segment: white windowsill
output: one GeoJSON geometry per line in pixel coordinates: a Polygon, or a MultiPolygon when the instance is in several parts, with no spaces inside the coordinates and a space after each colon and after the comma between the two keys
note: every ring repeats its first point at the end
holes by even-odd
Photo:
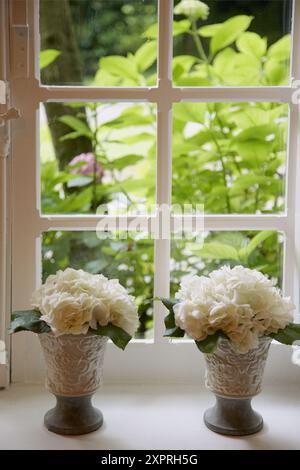
{"type": "Polygon", "coordinates": [[[96,450],[165,449],[184,450],[193,449],[197,450],[204,449],[300,449],[300,437],[299,433],[300,411],[299,401],[300,393],[300,384],[294,383],[282,388],[266,386],[261,394],[254,399],[254,408],[264,416],[265,428],[256,435],[240,438],[235,438],[220,436],[206,429],[202,419],[203,411],[213,403],[213,396],[200,385],[107,385],[95,395],[94,403],[103,411],[105,422],[100,430],[85,436],[75,437],[62,437],[49,432],[43,427],[43,415],[54,403],[54,398],[40,385],[13,385],[8,389],[0,392],[0,449],[68,449],[80,450],[91,449],[96,450]]]}

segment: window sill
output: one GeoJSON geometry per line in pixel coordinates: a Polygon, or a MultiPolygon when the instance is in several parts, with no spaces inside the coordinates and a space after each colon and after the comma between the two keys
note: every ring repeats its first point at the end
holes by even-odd
{"type": "Polygon", "coordinates": [[[167,385],[163,386],[143,385],[138,386],[118,385],[106,386],[96,394],[94,401],[104,414],[105,423],[101,429],[89,435],[77,437],[62,437],[49,432],[43,427],[43,415],[54,403],[54,398],[40,385],[13,385],[9,389],[0,392],[0,411],[1,415],[0,430],[1,440],[0,449],[61,449],[80,450],[91,449],[95,450],[108,449],[112,450],[149,449],[199,450],[204,449],[264,449],[300,449],[298,426],[300,419],[299,397],[300,385],[295,384],[282,388],[278,388],[266,386],[261,394],[254,399],[254,408],[264,416],[265,428],[258,434],[241,438],[223,437],[208,430],[203,423],[202,417],[204,410],[213,403],[213,396],[201,386],[189,385],[167,385]]]}

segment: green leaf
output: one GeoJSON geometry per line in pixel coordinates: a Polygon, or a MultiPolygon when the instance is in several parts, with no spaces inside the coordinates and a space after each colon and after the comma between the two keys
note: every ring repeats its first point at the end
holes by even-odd
{"type": "Polygon", "coordinates": [[[181,34],[185,33],[189,31],[191,27],[191,24],[189,20],[185,19],[185,20],[178,21],[174,21],[173,24],[173,36],[177,36],[181,34]]]}
{"type": "MultiPolygon", "coordinates": [[[[101,273],[101,271],[107,267],[111,262],[112,261],[104,258],[100,259],[97,259],[90,261],[84,265],[84,270],[93,274],[101,273]]],[[[99,244],[99,240],[97,238],[97,244],[99,244]]]]}
{"type": "Polygon", "coordinates": [[[234,112],[230,112],[227,116],[228,121],[235,123],[237,127],[241,129],[245,129],[251,127],[255,124],[256,125],[264,125],[269,123],[272,118],[269,111],[266,111],[256,106],[254,107],[247,107],[247,109],[242,108],[234,112]]]}
{"type": "Polygon", "coordinates": [[[253,126],[246,129],[239,133],[234,139],[235,142],[242,142],[249,141],[251,140],[256,141],[260,140],[265,141],[268,136],[276,133],[277,130],[275,125],[271,124],[266,124],[268,125],[253,126]]]}
{"type": "Polygon", "coordinates": [[[206,78],[204,78],[201,74],[195,73],[191,73],[189,74],[184,74],[179,77],[176,82],[177,87],[178,86],[209,86],[211,85],[211,81],[206,78]]]}
{"type": "Polygon", "coordinates": [[[246,54],[252,55],[258,58],[260,58],[265,55],[267,47],[267,38],[261,38],[258,34],[251,32],[245,32],[238,38],[236,43],[238,49],[242,52],[246,54]]]}
{"type": "Polygon", "coordinates": [[[50,332],[51,330],[50,326],[45,322],[40,319],[41,315],[40,311],[34,310],[28,310],[26,311],[19,311],[13,312],[11,319],[11,325],[10,323],[9,333],[11,334],[22,331],[31,331],[38,334],[50,332]]]}
{"type": "Polygon", "coordinates": [[[123,114],[119,117],[110,121],[105,123],[103,126],[104,127],[116,129],[121,129],[126,127],[137,126],[141,126],[153,123],[154,119],[153,116],[149,115],[143,115],[136,113],[129,114],[121,113],[123,114]]]}
{"type": "Polygon", "coordinates": [[[40,68],[41,70],[48,66],[56,60],[61,54],[61,52],[57,50],[53,49],[48,49],[40,52],[40,68]]]}
{"type": "Polygon", "coordinates": [[[64,115],[59,118],[59,121],[62,122],[80,134],[89,138],[92,138],[92,133],[90,129],[87,124],[78,118],[74,116],[68,115],[64,115]]]}
{"type": "Polygon", "coordinates": [[[173,76],[175,79],[174,75],[176,71],[175,70],[177,66],[180,67],[180,68],[182,72],[180,73],[188,73],[193,65],[197,62],[197,58],[195,56],[187,55],[180,55],[173,58],[173,64],[172,62],[173,70],[173,76]]]}
{"type": "Polygon", "coordinates": [[[223,332],[220,330],[209,336],[203,340],[199,341],[195,341],[195,343],[197,347],[202,353],[209,354],[213,353],[217,349],[218,343],[220,339],[226,337],[223,332]]]}
{"type": "Polygon", "coordinates": [[[152,25],[142,34],[142,37],[149,39],[157,39],[158,37],[158,24],[156,23],[152,25]]]}
{"type": "MultiPolygon", "coordinates": [[[[173,36],[177,36],[184,33],[188,32],[190,30],[191,24],[189,20],[185,19],[185,20],[178,21],[174,21],[173,24],[173,36]]],[[[144,32],[142,36],[145,38],[152,39],[157,39],[158,37],[158,25],[157,23],[152,25],[144,32]]]]}
{"type": "Polygon", "coordinates": [[[89,184],[93,181],[93,177],[85,176],[77,176],[79,177],[75,177],[67,182],[67,186],[68,188],[81,187],[85,186],[89,184]]]}
{"type": "Polygon", "coordinates": [[[276,59],[280,61],[289,60],[290,56],[291,48],[291,37],[290,35],[286,35],[277,41],[277,42],[270,46],[268,50],[268,57],[276,59]]]}
{"type": "Polygon", "coordinates": [[[175,322],[173,307],[178,302],[175,300],[164,298],[159,299],[161,300],[165,307],[169,310],[169,314],[165,316],[165,328],[166,328],[164,336],[167,337],[183,337],[185,334],[184,330],[177,326],[175,322]]]}
{"type": "Polygon", "coordinates": [[[263,242],[268,238],[273,235],[274,235],[274,232],[269,230],[265,230],[260,232],[252,238],[252,239],[247,246],[239,250],[239,254],[240,258],[247,260],[254,250],[263,242]]]}
{"type": "Polygon", "coordinates": [[[239,15],[229,19],[223,23],[221,28],[219,28],[213,37],[211,43],[211,53],[214,55],[218,51],[226,47],[235,41],[240,35],[242,33],[247,30],[251,23],[253,17],[244,15],[239,15]]]}
{"type": "Polygon", "coordinates": [[[137,65],[135,61],[131,59],[121,56],[114,55],[116,56],[108,56],[100,59],[100,67],[111,74],[123,78],[127,78],[136,82],[139,82],[140,76],[137,69],[137,65]]]}
{"type": "MultiPolygon", "coordinates": [[[[161,298],[160,299],[164,306],[168,309],[170,313],[174,314],[173,311],[174,304],[175,306],[177,302],[175,299],[161,298]]],[[[168,324],[165,326],[170,327],[175,325],[175,323],[173,324],[168,324]]]]}
{"type": "Polygon", "coordinates": [[[105,326],[98,326],[97,330],[91,329],[89,331],[94,334],[101,336],[105,336],[110,338],[115,345],[121,349],[124,350],[131,339],[131,336],[121,328],[111,323],[109,323],[105,326]]]}
{"type": "Polygon", "coordinates": [[[238,142],[235,146],[240,156],[244,162],[247,162],[247,167],[256,169],[260,165],[268,159],[272,146],[272,142],[250,140],[246,142],[238,142]]]}
{"type": "Polygon", "coordinates": [[[224,244],[217,242],[210,242],[204,244],[203,248],[197,249],[194,250],[194,253],[198,256],[205,259],[226,260],[234,260],[238,261],[239,259],[238,251],[233,247],[229,245],[224,244]]]}
{"type": "Polygon", "coordinates": [[[81,132],[76,131],[72,131],[72,132],[66,134],[58,139],[62,142],[68,140],[72,140],[76,139],[82,135],[81,132]]]}
{"type": "Polygon", "coordinates": [[[156,61],[157,57],[157,41],[148,41],[139,48],[135,54],[135,60],[137,65],[140,72],[143,72],[152,66],[152,64],[156,61]]]}
{"type": "Polygon", "coordinates": [[[224,231],[220,231],[222,232],[217,232],[214,236],[214,240],[224,244],[232,246],[238,249],[242,247],[244,243],[245,239],[245,237],[241,232],[229,231],[231,232],[224,231]]]}
{"type": "Polygon", "coordinates": [[[269,178],[265,176],[252,173],[249,174],[245,174],[245,175],[238,176],[233,184],[233,185],[229,190],[229,194],[232,195],[237,194],[246,189],[248,189],[252,186],[262,185],[263,186],[267,187],[267,184],[272,182],[274,178],[269,178]]]}
{"type": "Polygon", "coordinates": [[[144,132],[142,132],[137,134],[128,136],[120,137],[118,139],[114,140],[109,140],[110,144],[112,142],[127,144],[131,144],[140,143],[146,141],[152,141],[155,139],[155,135],[150,133],[144,132]]]}
{"type": "Polygon", "coordinates": [[[182,102],[184,103],[175,104],[173,107],[173,116],[177,119],[184,122],[203,122],[205,113],[207,107],[205,103],[190,103],[182,102]]]}
{"type": "Polygon", "coordinates": [[[289,71],[289,67],[283,65],[283,63],[274,58],[270,58],[265,64],[265,73],[269,84],[272,85],[278,85],[285,84],[287,80],[289,71]]]}
{"type": "Polygon", "coordinates": [[[113,169],[121,170],[129,166],[132,166],[139,162],[139,161],[144,160],[143,156],[133,154],[129,154],[129,155],[124,156],[111,161],[111,165],[113,169]]]}
{"type": "Polygon", "coordinates": [[[222,24],[218,23],[219,24],[214,24],[203,26],[197,30],[200,36],[208,38],[208,37],[212,37],[222,28],[222,24]]]}
{"type": "Polygon", "coordinates": [[[272,333],[268,335],[270,337],[283,344],[290,345],[292,345],[295,341],[299,341],[300,339],[300,324],[290,323],[292,324],[288,324],[285,328],[280,330],[276,333],[272,333]]]}

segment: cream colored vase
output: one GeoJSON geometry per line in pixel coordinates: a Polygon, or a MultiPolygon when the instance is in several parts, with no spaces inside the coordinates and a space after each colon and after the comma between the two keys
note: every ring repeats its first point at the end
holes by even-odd
{"type": "Polygon", "coordinates": [[[47,428],[54,432],[62,434],[84,434],[98,429],[103,423],[102,413],[92,406],[91,399],[94,392],[101,386],[103,379],[103,365],[105,349],[108,338],[92,334],[82,335],[64,335],[56,337],[51,333],[39,334],[40,342],[43,350],[46,364],[46,388],[56,396],[57,402],[55,407],[46,413],[44,422],[47,428]]]}
{"type": "Polygon", "coordinates": [[[271,340],[268,336],[260,338],[258,347],[245,354],[236,353],[228,340],[224,339],[221,340],[215,353],[209,354],[205,354],[206,366],[206,387],[216,395],[216,403],[214,407],[206,411],[204,417],[205,423],[209,429],[219,433],[231,435],[243,435],[252,434],[262,429],[263,425],[263,418],[251,408],[251,399],[261,391],[263,375],[271,340]]]}

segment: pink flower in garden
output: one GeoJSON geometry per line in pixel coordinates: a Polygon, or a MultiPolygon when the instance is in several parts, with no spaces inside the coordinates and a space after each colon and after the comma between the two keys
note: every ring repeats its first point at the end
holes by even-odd
{"type": "Polygon", "coordinates": [[[95,155],[92,153],[83,153],[76,156],[70,161],[69,166],[74,166],[80,163],[83,165],[78,166],[71,170],[71,174],[78,174],[84,176],[92,176],[96,171],[96,176],[97,182],[101,182],[102,178],[104,174],[104,170],[102,166],[95,160],[95,155]]]}

